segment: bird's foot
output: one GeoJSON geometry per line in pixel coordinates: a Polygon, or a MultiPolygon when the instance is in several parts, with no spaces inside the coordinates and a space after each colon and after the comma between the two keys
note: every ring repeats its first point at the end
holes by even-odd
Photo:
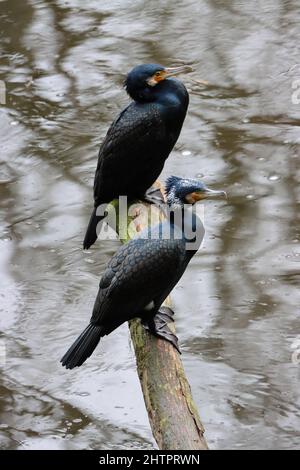
{"type": "Polygon", "coordinates": [[[165,213],[165,201],[162,193],[160,189],[152,186],[152,187],[147,190],[142,199],[146,202],[151,204],[155,204],[159,209],[165,213]]]}
{"type": "Polygon", "coordinates": [[[152,334],[169,342],[174,346],[177,351],[181,354],[180,347],[179,349],[178,339],[176,335],[172,332],[168,325],[170,323],[174,322],[173,315],[174,317],[174,312],[171,308],[162,306],[159,310],[156,315],[149,320],[143,321],[142,322],[143,327],[152,334]]]}

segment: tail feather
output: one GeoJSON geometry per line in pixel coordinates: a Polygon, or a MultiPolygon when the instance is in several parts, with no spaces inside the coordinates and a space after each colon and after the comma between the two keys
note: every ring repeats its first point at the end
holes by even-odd
{"type": "Polygon", "coordinates": [[[87,250],[90,246],[94,244],[97,239],[98,235],[97,234],[97,226],[100,221],[106,216],[106,212],[103,216],[98,216],[96,215],[97,211],[97,207],[95,207],[91,215],[87,229],[85,237],[83,243],[83,248],[87,250]]]}
{"type": "Polygon", "coordinates": [[[93,352],[101,339],[103,328],[100,326],[89,324],[88,326],[81,334],[76,340],[65,354],[61,360],[62,365],[69,369],[81,366],[93,352]]]}

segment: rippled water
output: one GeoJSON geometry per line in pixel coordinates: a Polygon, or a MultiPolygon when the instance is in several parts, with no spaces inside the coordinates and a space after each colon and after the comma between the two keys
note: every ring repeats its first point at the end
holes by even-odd
{"type": "Polygon", "coordinates": [[[300,258],[298,213],[299,183],[300,104],[292,104],[293,80],[300,79],[299,50],[299,6],[297,0],[237,1],[206,0],[64,1],[0,1],[1,56],[0,79],[6,86],[6,104],[1,104],[0,211],[1,306],[2,352],[6,346],[6,363],[1,365],[1,447],[7,449],[150,448],[154,446],[135,369],[135,364],[126,324],[104,340],[94,356],[80,369],[70,372],[60,366],[59,359],[89,318],[103,265],[118,246],[117,242],[99,242],[87,253],[82,252],[81,245],[91,206],[92,185],[99,144],[113,118],[128,100],[122,87],[123,76],[132,66],[142,62],[157,62],[169,65],[182,61],[194,64],[195,72],[184,80],[190,91],[190,107],[180,139],[166,165],[162,179],[170,173],[192,177],[203,175],[205,182],[229,192],[228,204],[207,203],[205,211],[206,235],[204,244],[173,294],[184,364],[206,431],[210,448],[300,448],[300,365],[291,363],[292,347],[299,334],[299,262],[300,258]],[[209,86],[198,84],[199,79],[208,80],[209,86]]]}

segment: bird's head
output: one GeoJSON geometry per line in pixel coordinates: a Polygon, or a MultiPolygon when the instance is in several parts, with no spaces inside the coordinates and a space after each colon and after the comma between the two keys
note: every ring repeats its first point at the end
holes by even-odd
{"type": "Polygon", "coordinates": [[[182,178],[174,176],[170,176],[166,181],[165,187],[168,205],[172,206],[177,205],[182,206],[185,204],[194,204],[199,201],[206,199],[212,199],[225,198],[227,197],[226,192],[218,190],[214,190],[207,188],[205,184],[199,180],[195,179],[182,178]]]}
{"type": "Polygon", "coordinates": [[[168,68],[158,64],[143,64],[135,67],[129,72],[124,83],[124,87],[131,98],[136,101],[144,102],[151,101],[155,87],[169,77],[175,76],[181,73],[187,73],[192,71],[191,67],[186,65],[168,68]]]}

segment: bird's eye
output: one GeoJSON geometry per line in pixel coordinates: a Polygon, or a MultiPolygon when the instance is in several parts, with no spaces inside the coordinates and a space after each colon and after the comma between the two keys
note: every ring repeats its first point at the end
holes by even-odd
{"type": "Polygon", "coordinates": [[[160,76],[161,74],[160,70],[159,72],[158,70],[155,74],[155,76],[160,76]]]}

